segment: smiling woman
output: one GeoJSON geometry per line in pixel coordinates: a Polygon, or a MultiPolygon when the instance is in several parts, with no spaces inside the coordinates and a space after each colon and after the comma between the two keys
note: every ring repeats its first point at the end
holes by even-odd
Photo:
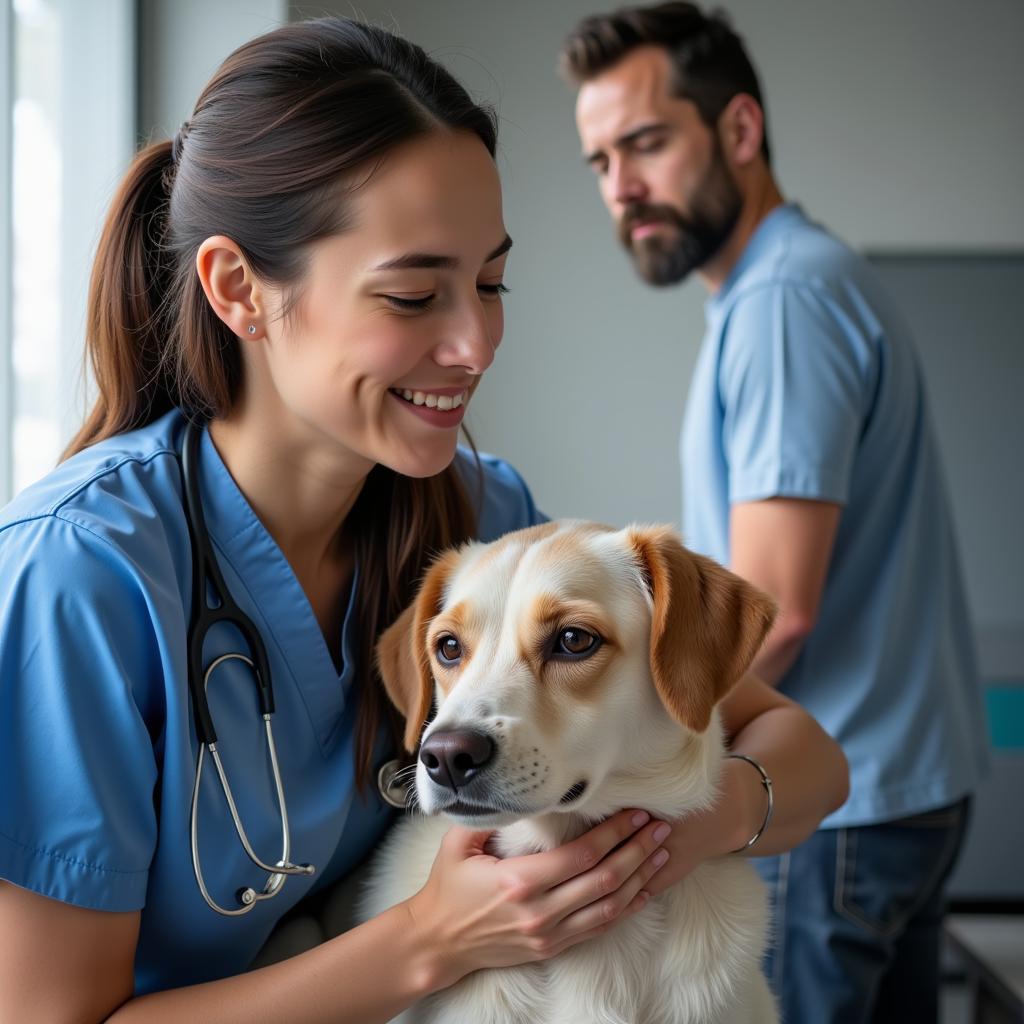
{"type": "MultiPolygon", "coordinates": [[[[501,188],[493,159],[475,134],[434,132],[399,146],[389,153],[346,205],[347,230],[311,246],[300,298],[289,317],[271,317],[263,328],[265,344],[244,346],[248,383],[264,426],[293,437],[295,458],[337,460],[340,446],[349,464],[338,469],[353,479],[380,463],[409,478],[434,476],[450,465],[467,403],[500,344],[504,325],[500,294],[509,242],[502,219],[501,188]],[[304,429],[288,425],[298,419],[304,429]]],[[[218,314],[231,317],[232,279],[242,255],[227,240],[209,239],[200,247],[199,266],[204,286],[215,295],[218,314]]],[[[286,288],[259,285],[250,299],[274,310],[287,306],[286,288]]],[[[238,429],[251,401],[213,425],[219,447],[238,429]]]]}
{"type": "MultiPolygon", "coordinates": [[[[256,319],[259,343],[242,346],[246,383],[242,400],[211,427],[214,440],[222,451],[251,429],[245,418],[257,410],[258,429],[280,441],[289,437],[294,460],[322,460],[345,480],[360,480],[377,463],[409,478],[434,477],[451,464],[458,429],[482,373],[490,366],[504,327],[499,293],[509,244],[502,219],[500,184],[491,154],[476,134],[433,132],[392,149],[344,205],[347,230],[315,242],[308,252],[300,296],[285,315],[291,286],[237,278],[245,259],[238,245],[222,235],[204,240],[197,254],[198,275],[217,315],[224,321],[256,319]],[[236,307],[240,290],[248,287],[246,298],[251,307],[268,310],[262,319],[236,307]]],[[[286,516],[295,516],[293,495],[286,516]]],[[[319,494],[309,497],[323,509],[319,494]]]]}
{"type": "MultiPolygon", "coordinates": [[[[442,853],[433,887],[453,892],[414,911],[404,903],[294,959],[241,976],[275,925],[299,900],[341,878],[377,844],[392,814],[365,783],[399,743],[400,722],[384,696],[371,649],[405,604],[434,551],[473,537],[490,538],[541,519],[522,480],[508,464],[458,449],[458,429],[504,331],[501,292],[510,241],[502,214],[494,119],[416,45],[344,18],[290,25],[243,45],[218,69],[175,138],[144,148],[130,167],[108,215],[92,273],[86,337],[100,396],[60,466],[0,513],[0,697],[0,798],[0,1019],[231,1020],[385,1021],[413,1001],[484,965],[537,959],[519,904],[497,906],[490,922],[473,922],[477,907],[502,902],[505,882],[468,847],[442,853]],[[230,810],[215,776],[198,777],[197,751],[209,748],[234,788],[230,810]],[[206,690],[202,748],[191,719],[190,688],[206,690]],[[257,868],[280,845],[283,821],[291,822],[281,858],[297,869],[257,868]],[[258,689],[277,738],[263,747],[258,689]],[[206,578],[216,583],[221,603],[201,608],[206,578]],[[201,553],[205,575],[193,591],[189,566],[201,553]],[[233,624],[207,620],[230,605],[233,624]],[[202,615],[205,639],[190,647],[202,615]],[[183,514],[183,476],[192,516],[183,514]]],[[[588,889],[537,894],[571,912],[590,905],[607,920],[593,872],[615,875],[618,890],[653,850],[652,833],[622,814],[544,862],[588,889]]],[[[595,919],[571,928],[571,943],[593,934],[595,919]]]]}

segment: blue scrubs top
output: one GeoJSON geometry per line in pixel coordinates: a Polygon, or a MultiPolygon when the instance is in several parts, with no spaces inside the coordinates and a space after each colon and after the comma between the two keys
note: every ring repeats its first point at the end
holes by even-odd
{"type": "Polygon", "coordinates": [[[822,827],[850,827],[894,820],[950,803],[975,789],[988,766],[987,741],[971,626],[950,509],[919,364],[907,327],[867,262],[791,205],[782,205],[764,218],[721,290],[707,302],[707,330],[694,372],[681,442],[684,490],[684,535],[689,546],[727,565],[730,561],[729,522],[731,505],[785,496],[834,503],[843,506],[816,623],[779,689],[806,707],[842,746],[850,763],[851,797],[822,827]]]}
{"type": "MultiPolygon", "coordinates": [[[[379,841],[393,814],[374,792],[364,799],[354,791],[354,731],[358,701],[352,683],[358,625],[353,597],[345,614],[339,675],[307,599],[284,556],[233,481],[206,433],[200,446],[199,479],[207,525],[227,586],[265,639],[277,701],[273,724],[291,827],[293,861],[315,864],[314,877],[289,877],[280,894],[241,917],[227,919],[208,908],[197,887],[191,864],[189,814],[197,748],[187,687],[186,642],[191,586],[191,557],[178,472],[185,420],[173,411],[147,427],[103,441],[71,458],[0,512],[0,877],[37,893],[80,906],[115,911],[143,910],[134,973],[137,994],[233,975],[245,970],[279,918],[304,895],[343,876],[379,841]]],[[[270,863],[280,854],[280,821],[253,679],[241,662],[229,661],[210,677],[209,699],[227,775],[255,852],[270,863]]],[[[248,861],[237,839],[210,758],[206,758],[199,805],[200,855],[207,887],[221,906],[236,907],[235,892],[245,884],[261,890],[267,876],[248,861]]],[[[484,485],[478,535],[486,540],[542,520],[524,482],[507,463],[483,455],[484,485]]],[[[211,632],[205,650],[206,664],[218,654],[245,649],[231,626],[211,632]]],[[[471,473],[470,455],[460,451],[459,461],[471,473]]]]}

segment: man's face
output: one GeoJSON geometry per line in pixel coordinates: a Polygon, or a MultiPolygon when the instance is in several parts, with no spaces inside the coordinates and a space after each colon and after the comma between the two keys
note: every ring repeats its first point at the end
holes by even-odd
{"type": "Polygon", "coordinates": [[[718,135],[706,126],[694,102],[671,95],[672,71],[669,56],[661,47],[647,46],[630,51],[622,60],[581,87],[576,103],[576,119],[585,159],[598,176],[601,195],[616,224],[621,242],[628,249],[642,278],[653,285],[677,284],[712,258],[733,231],[742,208],[742,196],[728,167],[718,135]]]}

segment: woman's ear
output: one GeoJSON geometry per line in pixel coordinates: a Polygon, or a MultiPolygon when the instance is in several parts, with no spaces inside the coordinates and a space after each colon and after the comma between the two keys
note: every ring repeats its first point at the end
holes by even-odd
{"type": "Polygon", "coordinates": [[[768,596],[710,559],[687,551],[674,531],[665,527],[629,529],[628,534],[651,594],[653,606],[650,652],[651,673],[659,696],[672,717],[694,732],[704,732],[710,721],[713,708],[746,671],[774,621],[777,607],[768,596]]]}
{"type": "Polygon", "coordinates": [[[429,569],[414,602],[404,610],[397,620],[382,633],[376,647],[377,667],[389,698],[406,720],[404,743],[410,753],[416,749],[423,726],[430,714],[434,685],[426,639],[430,622],[441,610],[445,586],[458,557],[457,552],[449,551],[438,558],[429,569]]]}
{"type": "Polygon", "coordinates": [[[217,235],[205,239],[198,249],[196,260],[196,270],[208,302],[220,320],[240,339],[250,340],[263,336],[265,324],[264,298],[262,290],[240,248],[234,241],[225,236],[217,235]]]}

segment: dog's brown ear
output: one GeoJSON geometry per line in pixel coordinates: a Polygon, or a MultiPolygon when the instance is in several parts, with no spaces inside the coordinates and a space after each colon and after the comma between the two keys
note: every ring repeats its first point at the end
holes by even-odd
{"type": "Polygon", "coordinates": [[[415,750],[425,721],[430,712],[433,689],[433,680],[426,644],[426,635],[430,622],[440,611],[444,588],[457,558],[455,551],[440,556],[430,567],[415,599],[381,635],[376,646],[376,664],[389,698],[406,720],[404,743],[409,753],[415,750]]]}
{"type": "Polygon", "coordinates": [[[710,559],[685,550],[677,535],[668,528],[633,528],[628,532],[651,591],[654,605],[650,649],[650,662],[654,682],[662,702],[677,721],[696,732],[703,732],[709,723],[713,707],[744,674],[772,625],[777,611],[774,602],[764,593],[710,559]]]}

